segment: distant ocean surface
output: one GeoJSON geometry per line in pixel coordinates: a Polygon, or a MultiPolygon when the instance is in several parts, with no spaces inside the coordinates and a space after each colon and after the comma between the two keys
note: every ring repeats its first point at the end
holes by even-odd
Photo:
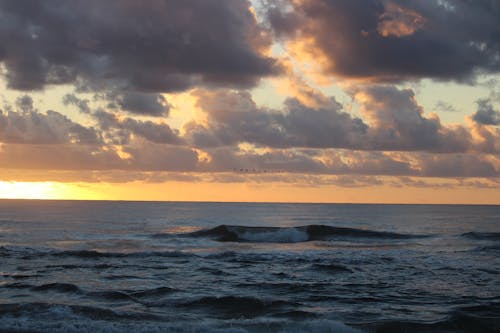
{"type": "Polygon", "coordinates": [[[0,332],[238,332],[500,332],[500,206],[392,205],[199,203],[44,201],[0,200],[0,332]]]}

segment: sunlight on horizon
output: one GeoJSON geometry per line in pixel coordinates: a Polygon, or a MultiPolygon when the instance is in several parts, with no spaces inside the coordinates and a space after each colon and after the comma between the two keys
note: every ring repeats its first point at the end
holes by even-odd
{"type": "Polygon", "coordinates": [[[450,204],[498,204],[498,189],[493,188],[484,190],[480,193],[475,193],[472,200],[470,188],[455,188],[451,194],[447,188],[436,188],[429,192],[427,188],[421,188],[408,186],[394,187],[382,185],[367,186],[360,188],[338,187],[333,185],[310,188],[305,188],[296,184],[273,183],[265,184],[227,183],[199,182],[194,183],[184,182],[147,183],[143,182],[113,183],[100,182],[96,183],[46,181],[45,182],[0,181],[0,199],[72,200],[118,200],[141,201],[188,201],[221,202],[284,202],[291,203],[295,202],[312,203],[384,203],[407,204],[427,204],[431,203],[450,204]]]}
{"type": "Polygon", "coordinates": [[[101,199],[99,195],[88,189],[82,188],[77,185],[54,182],[27,182],[5,181],[0,181],[0,199],[79,199],[101,199]]]}

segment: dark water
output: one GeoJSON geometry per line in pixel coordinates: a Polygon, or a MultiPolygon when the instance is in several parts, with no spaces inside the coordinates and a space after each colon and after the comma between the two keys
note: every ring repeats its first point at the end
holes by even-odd
{"type": "Polygon", "coordinates": [[[288,204],[164,203],[36,201],[0,201],[0,332],[500,332],[500,206],[358,205],[288,204]]]}

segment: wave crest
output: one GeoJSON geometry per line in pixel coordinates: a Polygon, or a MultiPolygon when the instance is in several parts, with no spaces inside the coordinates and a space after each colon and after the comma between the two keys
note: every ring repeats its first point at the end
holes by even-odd
{"type": "Polygon", "coordinates": [[[337,227],[322,225],[310,225],[294,227],[256,227],[242,226],[220,225],[210,229],[206,229],[184,234],[180,234],[185,237],[204,237],[211,238],[217,241],[224,242],[286,243],[294,243],[312,241],[329,240],[341,238],[363,238],[386,239],[405,239],[417,237],[424,237],[419,235],[411,235],[387,232],[341,227],[337,227]]]}

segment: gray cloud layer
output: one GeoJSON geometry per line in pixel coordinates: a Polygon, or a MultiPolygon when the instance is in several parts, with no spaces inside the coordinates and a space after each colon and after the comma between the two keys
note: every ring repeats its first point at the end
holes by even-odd
{"type": "Polygon", "coordinates": [[[40,144],[63,144],[67,143],[90,144],[94,145],[101,143],[101,138],[100,133],[93,128],[86,127],[74,122],[64,115],[58,112],[49,110],[44,114],[39,112],[34,108],[32,99],[28,96],[21,96],[17,102],[19,113],[11,110],[5,111],[0,110],[0,142],[7,143],[40,144]]]}
{"type": "MultiPolygon", "coordinates": [[[[250,4],[247,0],[147,0],[143,1],[127,0],[77,0],[73,1],[57,0],[36,1],[0,0],[0,60],[5,66],[9,87],[24,90],[40,89],[49,84],[79,83],[80,87],[100,89],[112,86],[140,91],[173,91],[186,89],[194,84],[224,85],[229,84],[239,86],[253,85],[260,77],[272,74],[275,70],[273,60],[260,54],[259,50],[268,46],[270,42],[249,10],[250,4]]],[[[133,111],[133,103],[125,98],[124,105],[133,111]]]]}
{"type": "Polygon", "coordinates": [[[184,141],[180,138],[178,130],[172,129],[169,125],[150,121],[141,121],[128,117],[119,119],[115,114],[101,110],[97,110],[93,115],[98,122],[98,125],[106,137],[116,144],[128,144],[130,141],[131,135],[139,136],[154,143],[173,144],[180,144],[184,141]]]}
{"type": "MultiPolygon", "coordinates": [[[[0,0],[0,67],[10,89],[22,90],[43,89],[50,85],[72,84],[76,93],[64,95],[63,105],[79,108],[82,124],[57,111],[40,112],[29,95],[21,96],[15,104],[0,110],[0,168],[54,170],[121,171],[124,180],[147,174],[143,179],[152,179],[155,172],[206,173],[223,182],[250,175],[269,180],[328,175],[357,176],[351,184],[378,184],[379,180],[367,176],[428,177],[500,177],[500,112],[493,107],[494,90],[488,100],[479,100],[477,110],[464,125],[444,125],[437,116],[426,114],[415,98],[414,91],[382,83],[427,77],[443,80],[470,80],[479,72],[497,73],[500,69],[500,7],[496,1],[445,0],[441,1],[400,0],[267,0],[269,30],[259,24],[251,11],[249,0],[73,0],[0,0]],[[312,45],[309,51],[324,63],[325,74],[373,81],[350,89],[346,92],[360,105],[360,115],[349,114],[334,98],[318,95],[297,76],[295,82],[314,103],[310,105],[299,98],[287,98],[282,109],[259,107],[244,88],[253,87],[260,78],[281,73],[276,61],[265,52],[273,43],[272,36],[285,40],[308,40],[312,45]],[[172,127],[165,121],[172,107],[162,94],[194,88],[199,87],[193,94],[206,119],[192,121],[180,130],[172,127]],[[93,93],[95,100],[82,99],[76,94],[81,91],[93,93]]],[[[453,111],[453,106],[442,101],[435,106],[440,110],[453,111]]],[[[348,177],[337,180],[348,185],[348,177]]]]}
{"type": "Polygon", "coordinates": [[[242,142],[248,142],[273,147],[307,147],[320,148],[336,146],[340,148],[346,148],[356,146],[356,140],[365,134],[367,126],[358,118],[353,118],[348,113],[339,112],[342,106],[333,100],[326,107],[317,110],[308,108],[294,99],[288,99],[285,104],[285,112],[261,109],[256,106],[249,93],[243,92],[236,93],[225,91],[221,91],[214,93],[200,94],[198,103],[200,107],[208,113],[210,123],[208,127],[197,124],[187,124],[187,131],[196,145],[203,146],[231,145],[242,142]]]}
{"type": "MultiPolygon", "coordinates": [[[[362,102],[361,112],[366,120],[342,112],[340,104],[331,99],[319,108],[306,107],[294,99],[287,100],[283,111],[258,108],[248,93],[223,90],[197,92],[198,104],[207,114],[207,124],[189,123],[182,133],[159,121],[140,120],[101,110],[90,110],[84,113],[96,122],[94,126],[85,127],[54,111],[38,112],[29,96],[20,97],[14,107],[8,106],[6,111],[0,113],[0,168],[76,170],[127,170],[137,172],[187,172],[271,174],[282,173],[328,175],[380,175],[434,177],[500,177],[500,162],[498,155],[500,134],[493,126],[474,123],[472,128],[457,126],[448,127],[441,124],[437,118],[426,118],[415,100],[412,90],[401,90],[391,86],[372,86],[351,92],[362,102]]],[[[82,100],[66,96],[65,99],[79,106],[82,100]]],[[[478,115],[489,105],[479,103],[478,115]]]]}
{"type": "Polygon", "coordinates": [[[224,91],[200,93],[198,104],[208,114],[208,125],[193,123],[187,125],[185,129],[190,140],[198,147],[226,146],[246,142],[266,147],[281,148],[346,148],[358,150],[399,151],[424,151],[444,153],[455,153],[473,151],[488,153],[498,153],[500,149],[494,142],[499,142],[499,132],[484,132],[483,142],[477,143],[468,129],[462,126],[444,126],[437,117],[425,117],[422,107],[417,104],[412,90],[402,90],[392,86],[378,85],[355,89],[351,92],[362,104],[361,110],[366,119],[356,118],[341,110],[342,106],[333,99],[326,104],[318,108],[307,107],[295,99],[288,99],[285,103],[285,109],[281,111],[263,109],[256,106],[248,93],[237,93],[224,91]]]}

